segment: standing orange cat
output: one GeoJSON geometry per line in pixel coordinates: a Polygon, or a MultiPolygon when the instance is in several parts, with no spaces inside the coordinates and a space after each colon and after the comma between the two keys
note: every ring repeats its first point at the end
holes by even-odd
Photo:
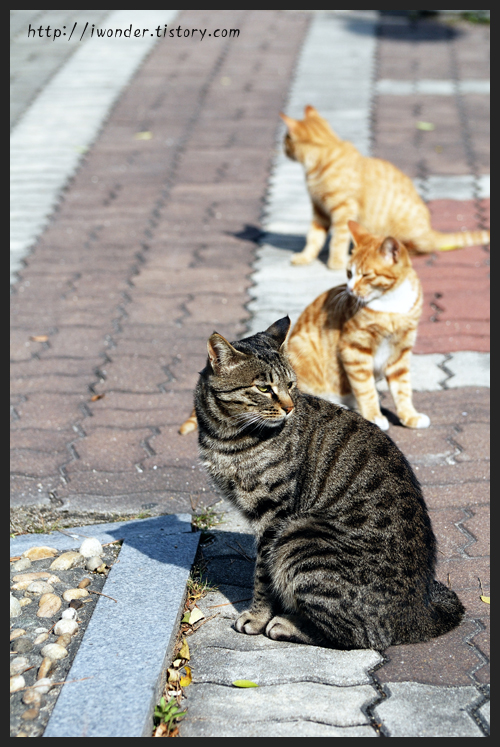
{"type": "Polygon", "coordinates": [[[429,211],[417,192],[410,178],[388,161],[362,156],[350,142],[341,140],[312,106],[305,106],[305,119],[300,121],[281,114],[288,130],[285,136],[284,147],[286,156],[303,164],[314,216],[307,235],[305,249],[291,258],[293,264],[307,264],[316,258],[323,247],[328,232],[332,227],[333,235],[330,242],[328,268],[341,269],[346,267],[350,241],[347,220],[359,221],[371,233],[394,236],[411,251],[422,253],[490,243],[490,231],[443,233],[431,229],[429,211]]]}
{"type": "Polygon", "coordinates": [[[416,411],[413,405],[410,375],[410,360],[422,307],[423,297],[421,285],[404,245],[393,237],[377,238],[353,221],[348,221],[348,227],[356,245],[348,261],[347,284],[335,287],[316,298],[301,314],[294,328],[287,346],[287,352],[297,376],[297,385],[302,391],[323,397],[339,404],[354,405],[353,396],[363,416],[386,430],[390,425],[381,412],[375,382],[385,376],[394,400],[398,417],[405,426],[416,428],[429,427],[429,417],[416,411]]]}

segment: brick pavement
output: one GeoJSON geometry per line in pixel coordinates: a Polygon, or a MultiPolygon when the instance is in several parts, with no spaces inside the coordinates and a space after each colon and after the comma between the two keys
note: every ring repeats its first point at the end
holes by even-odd
{"type": "MultiPolygon", "coordinates": [[[[309,21],[308,14],[274,11],[218,11],[218,25],[241,29],[240,40],[194,45],[158,44],[121,97],[20,274],[12,296],[12,470],[11,504],[61,511],[68,518],[80,512],[159,513],[188,510],[218,499],[198,464],[195,437],[178,438],[176,428],[189,411],[196,372],[204,363],[206,338],[215,328],[232,340],[244,334],[249,315],[246,309],[254,244],[246,227],[259,227],[278,119],[309,21]],[[151,130],[152,140],[134,140],[135,132],[151,130]],[[46,334],[45,343],[31,339],[46,334]]],[[[430,431],[415,432],[392,426],[390,433],[410,459],[424,487],[439,544],[438,576],[458,591],[467,607],[466,622],[456,631],[428,644],[390,649],[374,678],[381,686],[409,680],[422,684],[481,687],[489,682],[489,607],[480,601],[479,581],[489,594],[488,495],[488,389],[471,387],[414,394],[417,408],[432,415],[430,431]]],[[[475,94],[453,98],[422,95],[397,96],[378,95],[373,114],[373,154],[387,156],[413,177],[472,174],[475,179],[487,172],[487,95],[475,94]],[[446,124],[445,133],[415,131],[415,118],[446,124]]],[[[487,251],[473,248],[415,259],[427,299],[416,352],[488,351],[487,251]]],[[[379,35],[377,77],[394,79],[487,78],[487,28],[466,26],[461,33],[436,31],[429,21],[409,27],[383,19],[379,35]]],[[[489,200],[434,200],[430,206],[436,228],[477,227],[489,223],[489,200]]],[[[182,11],[178,21],[185,26],[211,26],[210,11],[182,11]]],[[[386,393],[382,404],[392,405],[386,393]]]]}

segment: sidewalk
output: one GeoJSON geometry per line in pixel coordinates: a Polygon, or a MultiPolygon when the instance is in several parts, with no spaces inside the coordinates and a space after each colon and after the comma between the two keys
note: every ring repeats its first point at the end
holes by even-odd
{"type": "MultiPolygon", "coordinates": [[[[72,526],[109,519],[200,511],[220,500],[198,462],[196,436],[179,437],[176,429],[191,410],[193,386],[206,355],[206,339],[214,329],[231,340],[259,330],[287,312],[295,316],[322,290],[342,281],[319,260],[308,268],[290,268],[289,259],[305,232],[307,203],[299,166],[283,159],[277,135],[280,109],[295,117],[310,102],[364,152],[388,158],[416,180],[433,213],[433,226],[445,231],[489,225],[488,26],[460,23],[451,27],[433,19],[414,22],[383,12],[167,11],[169,24],[187,29],[240,29],[239,38],[163,39],[143,50],[102,111],[81,151],[55,209],[26,250],[16,245],[18,273],[12,285],[12,481],[13,527],[72,526]],[[433,122],[435,130],[419,131],[416,121],[433,122]],[[278,204],[284,185],[290,189],[290,201],[278,204]]],[[[373,652],[336,652],[240,636],[231,627],[231,619],[249,603],[236,601],[250,596],[252,565],[235,547],[252,556],[249,530],[224,503],[224,522],[213,529],[214,543],[203,548],[209,581],[219,589],[198,603],[208,618],[221,603],[220,613],[190,639],[193,684],[186,690],[188,713],[179,736],[484,736],[489,726],[489,606],[481,602],[479,582],[489,595],[488,493],[489,361],[488,258],[485,248],[472,248],[414,260],[424,286],[425,302],[415,359],[416,407],[432,416],[430,430],[413,432],[392,424],[389,433],[412,463],[423,486],[440,548],[438,578],[453,585],[468,609],[460,629],[429,644],[391,648],[383,658],[373,652]],[[243,691],[227,686],[238,677],[257,681],[261,687],[243,691]]],[[[21,103],[11,135],[23,153],[26,122],[44,91],[56,89],[63,74],[70,81],[75,55],[55,61],[38,97],[21,103]]],[[[85,48],[78,46],[78,63],[85,65],[85,48]]],[[[390,412],[393,400],[383,391],[383,404],[390,412]]],[[[23,207],[22,186],[12,209],[23,207]]]]}

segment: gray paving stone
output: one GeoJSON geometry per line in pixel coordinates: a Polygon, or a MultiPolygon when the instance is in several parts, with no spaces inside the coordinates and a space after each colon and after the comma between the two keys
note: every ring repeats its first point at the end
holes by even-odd
{"type": "Polygon", "coordinates": [[[490,387],[490,354],[471,351],[461,351],[453,354],[451,359],[446,362],[446,368],[454,375],[445,381],[448,388],[455,388],[467,386],[479,386],[490,387]]]}
{"type": "Polygon", "coordinates": [[[226,722],[239,727],[243,733],[247,724],[267,723],[300,720],[342,727],[369,725],[369,720],[363,711],[377,699],[378,694],[374,687],[366,685],[345,688],[308,682],[304,682],[298,687],[293,684],[285,684],[253,688],[239,688],[210,684],[191,685],[189,697],[189,721],[181,732],[193,736],[203,735],[204,730],[206,736],[220,736],[226,722]],[[204,729],[206,719],[217,725],[216,732],[210,734],[204,729]]]}
{"type": "Polygon", "coordinates": [[[239,724],[235,724],[228,722],[221,723],[207,719],[202,722],[188,723],[182,727],[182,737],[202,737],[207,736],[234,737],[238,738],[245,737],[374,737],[378,736],[371,726],[337,727],[311,720],[305,720],[295,719],[281,722],[275,721],[239,724]]]}
{"type": "Polygon", "coordinates": [[[287,648],[286,653],[280,648],[260,652],[227,650],[221,647],[205,648],[196,668],[196,682],[213,683],[230,686],[233,681],[240,679],[249,679],[260,686],[277,685],[285,682],[289,683],[315,682],[343,687],[372,683],[368,671],[382,662],[382,656],[377,652],[370,650],[338,651],[324,648],[297,645],[287,648]]]}
{"type": "Polygon", "coordinates": [[[384,687],[388,697],[375,707],[374,716],[383,723],[384,731],[391,737],[474,737],[483,736],[482,731],[470,715],[471,710],[482,696],[475,687],[442,687],[410,682],[390,683],[384,687]]]}

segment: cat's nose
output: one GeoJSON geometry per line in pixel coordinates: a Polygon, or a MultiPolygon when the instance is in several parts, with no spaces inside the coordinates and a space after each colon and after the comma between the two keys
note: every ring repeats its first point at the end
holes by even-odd
{"type": "Polygon", "coordinates": [[[282,405],[282,409],[286,412],[287,416],[294,408],[294,405],[292,404],[288,405],[282,405]]]}

